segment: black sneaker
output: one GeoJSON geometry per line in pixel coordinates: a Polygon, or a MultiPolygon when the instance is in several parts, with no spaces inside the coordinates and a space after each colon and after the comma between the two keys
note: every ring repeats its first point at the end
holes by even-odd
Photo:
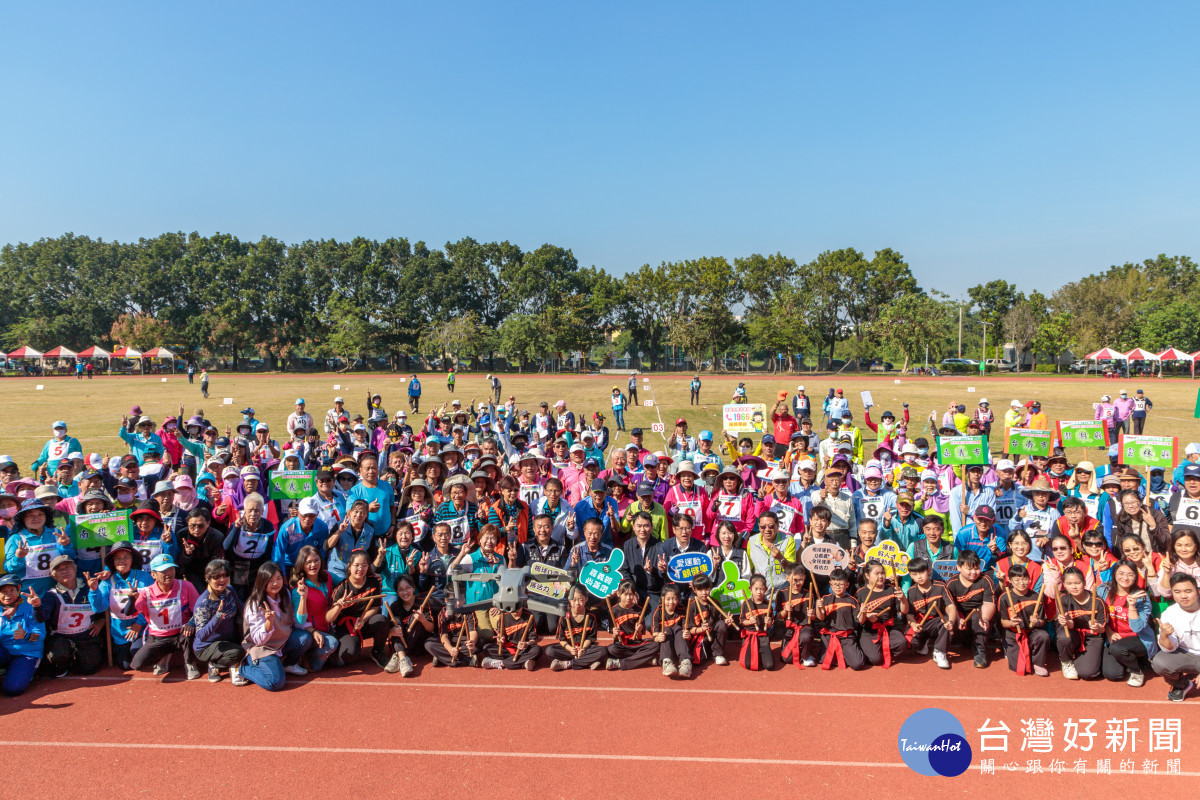
{"type": "Polygon", "coordinates": [[[1172,688],[1167,695],[1169,701],[1174,702],[1183,702],[1186,698],[1193,686],[1193,682],[1188,682],[1185,686],[1178,688],[1172,688]]]}
{"type": "Polygon", "coordinates": [[[371,650],[371,659],[381,668],[385,668],[389,662],[389,658],[386,651],[379,651],[371,650]]]}

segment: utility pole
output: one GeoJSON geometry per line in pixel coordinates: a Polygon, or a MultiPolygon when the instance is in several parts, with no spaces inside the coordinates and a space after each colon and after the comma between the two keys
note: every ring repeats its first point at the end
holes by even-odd
{"type": "Polygon", "coordinates": [[[986,362],[986,355],[987,351],[986,348],[987,338],[986,340],[987,332],[987,328],[990,323],[982,320],[981,324],[983,328],[983,343],[982,354],[983,356],[982,361],[986,362]]]}
{"type": "Polygon", "coordinates": [[[958,340],[958,358],[962,358],[962,319],[963,307],[960,300],[959,309],[958,340]]]}

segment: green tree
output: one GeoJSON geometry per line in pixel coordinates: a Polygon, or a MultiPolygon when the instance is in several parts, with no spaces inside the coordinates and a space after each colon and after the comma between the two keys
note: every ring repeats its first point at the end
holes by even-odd
{"type": "Polygon", "coordinates": [[[937,353],[951,334],[953,326],[951,307],[923,293],[909,293],[896,299],[887,305],[872,326],[874,335],[887,341],[904,359],[902,372],[907,372],[909,365],[923,358],[927,348],[937,353]]]}
{"type": "Polygon", "coordinates": [[[1034,352],[1048,355],[1055,362],[1056,372],[1061,372],[1059,358],[1064,351],[1071,349],[1074,345],[1073,321],[1070,313],[1059,311],[1050,314],[1041,320],[1036,335],[1033,340],[1032,345],[1034,352]]]}

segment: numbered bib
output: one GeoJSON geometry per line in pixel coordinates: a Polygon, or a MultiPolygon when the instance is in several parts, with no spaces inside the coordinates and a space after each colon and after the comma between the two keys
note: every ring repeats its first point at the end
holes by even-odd
{"type": "Polygon", "coordinates": [[[420,514],[414,514],[402,520],[407,522],[412,526],[414,533],[414,541],[423,541],[428,531],[428,525],[421,516],[420,514]]]}
{"type": "Polygon", "coordinates": [[[60,604],[56,629],[58,633],[68,635],[81,633],[91,625],[92,610],[90,604],[69,604],[64,602],[60,604]]]}
{"type": "Polygon", "coordinates": [[[50,563],[60,550],[57,544],[31,544],[25,557],[26,579],[39,579],[48,577],[50,563]]]}
{"type": "Polygon", "coordinates": [[[466,543],[468,539],[470,530],[469,524],[466,514],[446,521],[450,527],[451,539],[451,545],[460,546],[466,543]]]}
{"type": "Polygon", "coordinates": [[[1100,497],[1084,497],[1083,501],[1088,511],[1089,516],[1099,520],[1100,497]]]}
{"type": "Polygon", "coordinates": [[[48,460],[53,461],[62,460],[67,454],[69,443],[65,440],[61,442],[55,441],[49,442],[48,453],[48,460]]]}
{"type": "Polygon", "coordinates": [[[1027,509],[1025,519],[1027,528],[1032,527],[1035,522],[1038,530],[1047,533],[1051,532],[1051,516],[1049,510],[1040,511],[1027,509]]]}
{"type": "Polygon", "coordinates": [[[267,549],[272,532],[248,532],[243,529],[234,544],[234,551],[239,557],[252,560],[263,556],[267,549]]]}
{"type": "Polygon", "coordinates": [[[531,508],[537,507],[543,497],[543,490],[541,485],[521,485],[519,489],[520,498],[531,508]]]}
{"type": "Polygon", "coordinates": [[[1181,497],[1179,502],[1173,522],[1179,524],[1200,527],[1200,500],[1183,497],[1181,497]]]}
{"type": "Polygon", "coordinates": [[[1017,507],[1015,503],[1011,502],[1006,502],[1002,504],[998,502],[995,506],[996,522],[1002,525],[1008,526],[1016,516],[1017,512],[1017,507]]]}
{"type": "Polygon", "coordinates": [[[699,520],[701,513],[701,500],[686,500],[676,503],[674,510],[676,514],[683,514],[695,520],[699,520]]]}
{"type": "Polygon", "coordinates": [[[872,498],[863,498],[861,502],[862,514],[863,518],[874,520],[877,524],[881,521],[885,507],[885,503],[882,497],[874,497],[872,498]]]}
{"type": "Polygon", "coordinates": [[[120,588],[113,582],[110,587],[109,611],[113,618],[124,620],[128,620],[135,619],[139,614],[135,611],[131,614],[124,613],[124,604],[125,598],[129,596],[126,593],[128,589],[133,587],[128,585],[120,588]]]}
{"type": "Polygon", "coordinates": [[[719,520],[726,521],[740,522],[742,518],[743,497],[739,495],[735,497],[723,497],[719,499],[717,506],[717,515],[719,520]]]}
{"type": "Polygon", "coordinates": [[[182,606],[179,597],[168,597],[155,600],[148,599],[148,608],[147,621],[152,631],[163,634],[175,633],[182,628],[182,606]]]}
{"type": "Polygon", "coordinates": [[[792,528],[792,524],[797,513],[796,509],[784,504],[774,503],[769,510],[778,516],[780,524],[780,530],[785,533],[790,533],[792,528]]]}
{"type": "Polygon", "coordinates": [[[162,540],[158,538],[132,542],[135,549],[142,555],[142,564],[147,565],[151,562],[153,558],[163,553],[163,544],[162,540]]]}
{"type": "Polygon", "coordinates": [[[1146,411],[1146,402],[1144,399],[1138,400],[1135,399],[1134,404],[1134,409],[1138,411],[1146,411]]]}

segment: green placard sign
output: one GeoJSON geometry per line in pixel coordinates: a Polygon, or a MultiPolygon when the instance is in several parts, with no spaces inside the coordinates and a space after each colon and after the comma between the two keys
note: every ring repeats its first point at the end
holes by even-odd
{"type": "Polygon", "coordinates": [[[1009,428],[1007,432],[1007,438],[1006,451],[1012,455],[1049,457],[1051,449],[1052,432],[1048,430],[1009,428]]]}
{"type": "Polygon", "coordinates": [[[1059,441],[1062,447],[1106,448],[1110,446],[1110,442],[1107,427],[1104,422],[1097,420],[1077,420],[1075,421],[1057,421],[1056,426],[1059,441]]]}
{"type": "Polygon", "coordinates": [[[315,484],[315,471],[309,470],[279,470],[271,472],[270,480],[269,499],[286,499],[297,500],[314,495],[316,491],[315,484]]]}
{"type": "Polygon", "coordinates": [[[712,589],[711,596],[720,606],[725,613],[735,616],[740,615],[742,602],[750,597],[749,580],[739,577],[737,565],[729,561],[724,561],[721,565],[721,574],[720,579],[712,589]]]}
{"type": "Polygon", "coordinates": [[[1119,439],[1120,461],[1128,466],[1159,467],[1171,472],[1178,460],[1178,438],[1169,436],[1121,435],[1119,439]]]}
{"type": "Polygon", "coordinates": [[[124,510],[72,516],[71,533],[76,548],[95,548],[109,546],[117,542],[130,541],[130,510],[124,510]]]}
{"type": "Polygon", "coordinates": [[[959,435],[961,436],[937,436],[938,458],[938,463],[944,465],[958,465],[985,464],[989,463],[989,450],[986,437],[981,435],[973,436],[959,435]]]}

